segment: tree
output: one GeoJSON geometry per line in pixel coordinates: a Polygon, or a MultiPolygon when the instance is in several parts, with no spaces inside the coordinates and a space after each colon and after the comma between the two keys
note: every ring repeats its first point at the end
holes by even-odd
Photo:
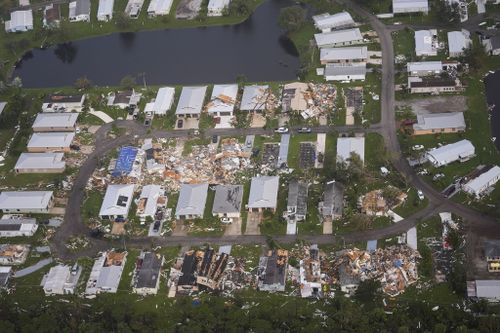
{"type": "Polygon", "coordinates": [[[380,289],[381,289],[381,285],[380,281],[372,279],[367,279],[369,280],[362,281],[359,285],[355,293],[355,298],[363,304],[367,304],[372,306],[376,306],[381,300],[380,289]]]}
{"type": "Polygon", "coordinates": [[[464,50],[463,54],[461,58],[461,62],[469,64],[469,70],[472,72],[477,72],[481,70],[483,65],[487,62],[485,61],[487,56],[485,50],[483,46],[479,40],[475,39],[471,47],[464,50]]]}
{"type": "Polygon", "coordinates": [[[435,12],[437,17],[444,21],[452,23],[459,23],[460,21],[460,14],[459,10],[458,3],[454,3],[450,5],[448,1],[436,1],[438,2],[434,2],[435,8],[435,12]]]}
{"type": "Polygon", "coordinates": [[[121,86],[126,89],[131,89],[136,85],[136,81],[134,77],[130,75],[126,75],[125,78],[124,76],[120,82],[120,84],[121,86]]]}
{"type": "Polygon", "coordinates": [[[364,214],[361,214],[357,213],[350,218],[351,223],[355,225],[357,229],[362,230],[366,230],[370,228],[371,226],[372,221],[370,217],[364,214]]]}
{"type": "Polygon", "coordinates": [[[76,88],[85,90],[91,87],[92,86],[92,82],[85,76],[84,76],[77,79],[74,84],[76,88]]]}
{"type": "Polygon", "coordinates": [[[382,195],[385,200],[387,204],[387,207],[391,208],[396,205],[399,201],[400,190],[393,186],[388,186],[382,190],[382,195]]]}
{"type": "Polygon", "coordinates": [[[244,16],[249,15],[251,10],[247,0],[232,0],[229,6],[229,12],[231,15],[240,16],[244,16]]]}
{"type": "Polygon", "coordinates": [[[286,7],[281,9],[278,20],[279,26],[284,29],[288,32],[293,32],[298,30],[304,25],[306,18],[306,10],[298,6],[292,6],[286,7]]]}

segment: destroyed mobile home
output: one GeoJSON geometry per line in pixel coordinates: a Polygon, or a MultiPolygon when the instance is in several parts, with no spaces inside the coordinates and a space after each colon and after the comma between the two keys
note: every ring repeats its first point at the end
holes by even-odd
{"type": "Polygon", "coordinates": [[[217,291],[230,295],[233,291],[248,288],[271,292],[285,292],[288,281],[299,287],[294,295],[308,298],[333,297],[334,293],[326,292],[337,287],[346,294],[352,294],[361,282],[367,280],[379,280],[384,293],[390,296],[395,296],[404,292],[406,288],[418,281],[417,264],[420,257],[418,252],[406,246],[394,246],[369,252],[356,249],[347,249],[335,253],[326,254],[315,245],[302,245],[291,250],[278,249],[269,251],[259,259],[258,266],[246,268],[244,258],[230,256],[230,247],[221,247],[218,252],[209,247],[201,250],[190,250],[176,260],[170,270],[168,284],[170,297],[195,294],[203,290],[217,291]],[[289,262],[290,258],[297,259],[298,267],[293,267],[289,262]]]}

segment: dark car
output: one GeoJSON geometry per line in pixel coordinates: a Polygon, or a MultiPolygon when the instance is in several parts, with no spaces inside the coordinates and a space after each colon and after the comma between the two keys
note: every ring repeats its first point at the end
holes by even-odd
{"type": "Polygon", "coordinates": [[[158,232],[161,224],[161,221],[157,220],[157,222],[156,220],[153,226],[153,230],[154,232],[158,232]]]}
{"type": "Polygon", "coordinates": [[[182,128],[183,124],[183,120],[181,119],[180,118],[177,122],[177,128],[182,128]]]}
{"type": "Polygon", "coordinates": [[[218,142],[218,136],[217,135],[213,135],[212,138],[212,143],[214,143],[214,144],[218,142]]]}
{"type": "Polygon", "coordinates": [[[300,128],[296,131],[299,133],[311,133],[312,131],[312,129],[308,127],[304,127],[300,128]]]}

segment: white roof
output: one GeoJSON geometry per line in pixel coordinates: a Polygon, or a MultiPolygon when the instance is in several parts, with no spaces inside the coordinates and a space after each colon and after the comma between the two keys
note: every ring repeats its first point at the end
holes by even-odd
{"type": "Polygon", "coordinates": [[[208,11],[219,11],[228,6],[230,2],[230,0],[210,0],[208,4],[208,11]]]}
{"type": "Polygon", "coordinates": [[[173,1],[174,0],[151,0],[147,10],[148,13],[163,14],[169,14],[173,1]]]}
{"type": "Polygon", "coordinates": [[[491,169],[468,182],[464,186],[467,192],[479,194],[484,190],[489,187],[494,185],[500,178],[500,166],[495,166],[491,168],[491,169]]]}
{"type": "Polygon", "coordinates": [[[433,46],[432,40],[433,36],[436,32],[432,30],[416,30],[415,33],[414,37],[415,41],[415,50],[417,55],[422,54],[432,54],[437,52],[437,51],[433,46]]]}
{"type": "Polygon", "coordinates": [[[167,111],[171,108],[174,98],[175,93],[175,89],[171,87],[163,87],[158,90],[155,100],[153,108],[153,110],[155,114],[162,115],[166,114],[167,111]]]}
{"type": "Polygon", "coordinates": [[[207,88],[207,86],[196,86],[194,87],[183,87],[176,111],[176,114],[200,114],[202,110],[204,100],[207,88]]]}
{"type": "Polygon", "coordinates": [[[427,8],[428,10],[428,0],[393,0],[392,2],[393,8],[393,12],[409,12],[413,10],[416,11],[419,9],[423,8],[427,8]]]}
{"type": "Polygon", "coordinates": [[[110,265],[112,266],[102,267],[99,275],[96,282],[96,288],[100,288],[107,289],[109,288],[114,290],[114,289],[118,288],[121,277],[123,270],[123,266],[110,265]]]}
{"type": "Polygon", "coordinates": [[[6,274],[11,272],[12,271],[12,267],[10,266],[0,266],[0,273],[6,274]]]}
{"type": "Polygon", "coordinates": [[[499,298],[500,296],[500,280],[476,280],[476,287],[477,297],[482,298],[499,298]]]}
{"type": "Polygon", "coordinates": [[[74,138],[75,133],[69,132],[57,132],[43,133],[35,132],[32,136],[28,143],[27,148],[43,148],[47,147],[52,148],[57,148],[61,147],[65,148],[70,146],[74,138]]]}
{"type": "Polygon", "coordinates": [[[65,162],[63,161],[64,153],[22,153],[18,159],[14,169],[60,169],[65,167],[65,162]]]}
{"type": "Polygon", "coordinates": [[[250,86],[245,86],[242,97],[240,108],[240,110],[248,111],[259,110],[264,110],[266,106],[266,96],[269,92],[269,85],[252,85],[250,86]]]}
{"type": "Polygon", "coordinates": [[[324,72],[325,77],[332,76],[343,76],[347,75],[352,76],[366,75],[367,70],[365,63],[357,63],[355,64],[326,64],[324,72]]]}
{"type": "Polygon", "coordinates": [[[58,265],[51,268],[48,273],[44,278],[43,289],[48,290],[54,291],[58,291],[63,290],[66,283],[70,274],[70,267],[66,265],[58,265]]]}
{"type": "Polygon", "coordinates": [[[132,200],[135,184],[113,184],[108,186],[106,193],[103,200],[99,214],[101,216],[114,216],[121,215],[126,217],[128,213],[132,200]]]}
{"type": "Polygon", "coordinates": [[[5,191],[0,193],[0,210],[5,209],[13,210],[14,209],[24,210],[35,209],[33,210],[45,209],[48,207],[53,195],[53,191],[5,191]]]}
{"type": "Polygon", "coordinates": [[[210,105],[208,108],[208,113],[223,112],[233,112],[235,103],[238,91],[238,84],[228,84],[226,85],[214,85],[212,93],[210,105]]]}
{"type": "Polygon", "coordinates": [[[248,208],[276,208],[279,185],[279,176],[262,176],[260,177],[253,177],[251,183],[250,193],[248,203],[248,208]]]}
{"type": "Polygon", "coordinates": [[[470,42],[469,35],[468,31],[464,30],[462,31],[452,31],[447,33],[449,54],[457,53],[461,53],[465,49],[469,47],[470,42]]]}
{"type": "Polygon", "coordinates": [[[360,156],[361,161],[364,161],[365,145],[365,137],[348,137],[346,138],[338,138],[337,143],[337,158],[346,161],[351,157],[351,153],[353,152],[360,156]]]}
{"type": "Polygon", "coordinates": [[[408,62],[407,65],[407,71],[410,72],[423,72],[423,71],[440,73],[442,70],[443,66],[441,61],[426,61],[424,62],[408,62]]]}
{"type": "Polygon", "coordinates": [[[439,166],[443,165],[459,160],[459,159],[469,157],[475,153],[475,148],[469,140],[462,140],[451,144],[445,145],[436,149],[428,151],[427,156],[432,163],[439,166]]]}
{"type": "Polygon", "coordinates": [[[336,30],[331,32],[314,34],[317,46],[319,47],[341,43],[349,42],[354,41],[363,40],[361,33],[359,28],[355,28],[351,29],[341,30],[336,30]]]}
{"type": "Polygon", "coordinates": [[[207,197],[208,184],[182,184],[180,190],[178,201],[176,209],[176,216],[185,215],[199,215],[203,216],[207,197]]]}
{"type": "Polygon", "coordinates": [[[111,16],[113,14],[114,0],[99,0],[98,10],[97,15],[97,17],[109,15],[111,16]]]}
{"type": "Polygon", "coordinates": [[[78,117],[78,113],[39,113],[36,118],[33,124],[33,129],[41,128],[54,127],[74,127],[78,117]]]}
{"type": "Polygon", "coordinates": [[[143,187],[143,188],[140,195],[140,199],[147,199],[146,202],[144,209],[143,215],[151,216],[152,217],[154,216],[156,212],[158,199],[163,191],[161,186],[159,185],[147,185],[143,187]]]}
{"type": "Polygon", "coordinates": [[[357,47],[350,47],[328,48],[322,48],[320,51],[320,61],[333,61],[356,60],[364,60],[368,58],[368,51],[366,46],[359,46],[357,47]]]}
{"type": "Polygon", "coordinates": [[[326,13],[319,15],[313,16],[313,20],[316,27],[321,30],[328,29],[350,25],[354,25],[355,23],[351,15],[347,12],[343,12],[331,15],[326,13]]]}
{"type": "MultiPolygon", "coordinates": [[[[0,230],[3,230],[2,226],[7,226],[18,225],[19,229],[15,231],[20,232],[35,232],[37,227],[36,219],[32,218],[3,218],[1,219],[0,220],[0,230]]],[[[11,230],[13,229],[9,229],[7,230],[11,230]]]]}
{"type": "Polygon", "coordinates": [[[33,26],[33,17],[32,10],[19,10],[10,13],[10,17],[11,17],[9,25],[10,30],[16,30],[17,27],[33,26]]]}
{"type": "Polygon", "coordinates": [[[428,130],[450,128],[465,129],[466,126],[463,114],[463,112],[451,112],[449,113],[441,113],[421,114],[417,115],[417,123],[413,125],[413,130],[428,130]]]}
{"type": "Polygon", "coordinates": [[[0,101],[0,115],[1,115],[7,104],[7,102],[0,101]]]}

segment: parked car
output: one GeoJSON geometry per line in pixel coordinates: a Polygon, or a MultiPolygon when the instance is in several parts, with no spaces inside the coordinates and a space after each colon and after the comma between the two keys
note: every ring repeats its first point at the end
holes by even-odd
{"type": "Polygon", "coordinates": [[[422,191],[420,190],[417,191],[417,195],[419,199],[420,200],[424,200],[424,195],[422,191]]]}
{"type": "Polygon", "coordinates": [[[181,119],[180,118],[177,122],[177,128],[182,128],[183,124],[183,120],[181,119]]]}
{"type": "Polygon", "coordinates": [[[432,181],[435,181],[444,177],[445,175],[442,173],[437,173],[439,174],[435,174],[432,179],[434,180],[432,181]]]}
{"type": "Polygon", "coordinates": [[[217,135],[213,135],[212,138],[212,143],[215,143],[213,144],[217,143],[218,139],[218,136],[217,135]]]}
{"type": "Polygon", "coordinates": [[[275,133],[284,134],[288,133],[289,129],[285,127],[280,127],[276,129],[275,128],[275,133]]]}
{"type": "Polygon", "coordinates": [[[415,151],[418,151],[424,149],[424,146],[422,145],[415,145],[411,148],[415,151]]]}
{"type": "Polygon", "coordinates": [[[233,220],[232,219],[232,218],[227,217],[223,217],[220,219],[221,223],[226,224],[231,224],[233,220]]]}
{"type": "Polygon", "coordinates": [[[311,133],[312,131],[312,129],[308,127],[304,127],[300,128],[296,131],[299,133],[311,133]]]}

